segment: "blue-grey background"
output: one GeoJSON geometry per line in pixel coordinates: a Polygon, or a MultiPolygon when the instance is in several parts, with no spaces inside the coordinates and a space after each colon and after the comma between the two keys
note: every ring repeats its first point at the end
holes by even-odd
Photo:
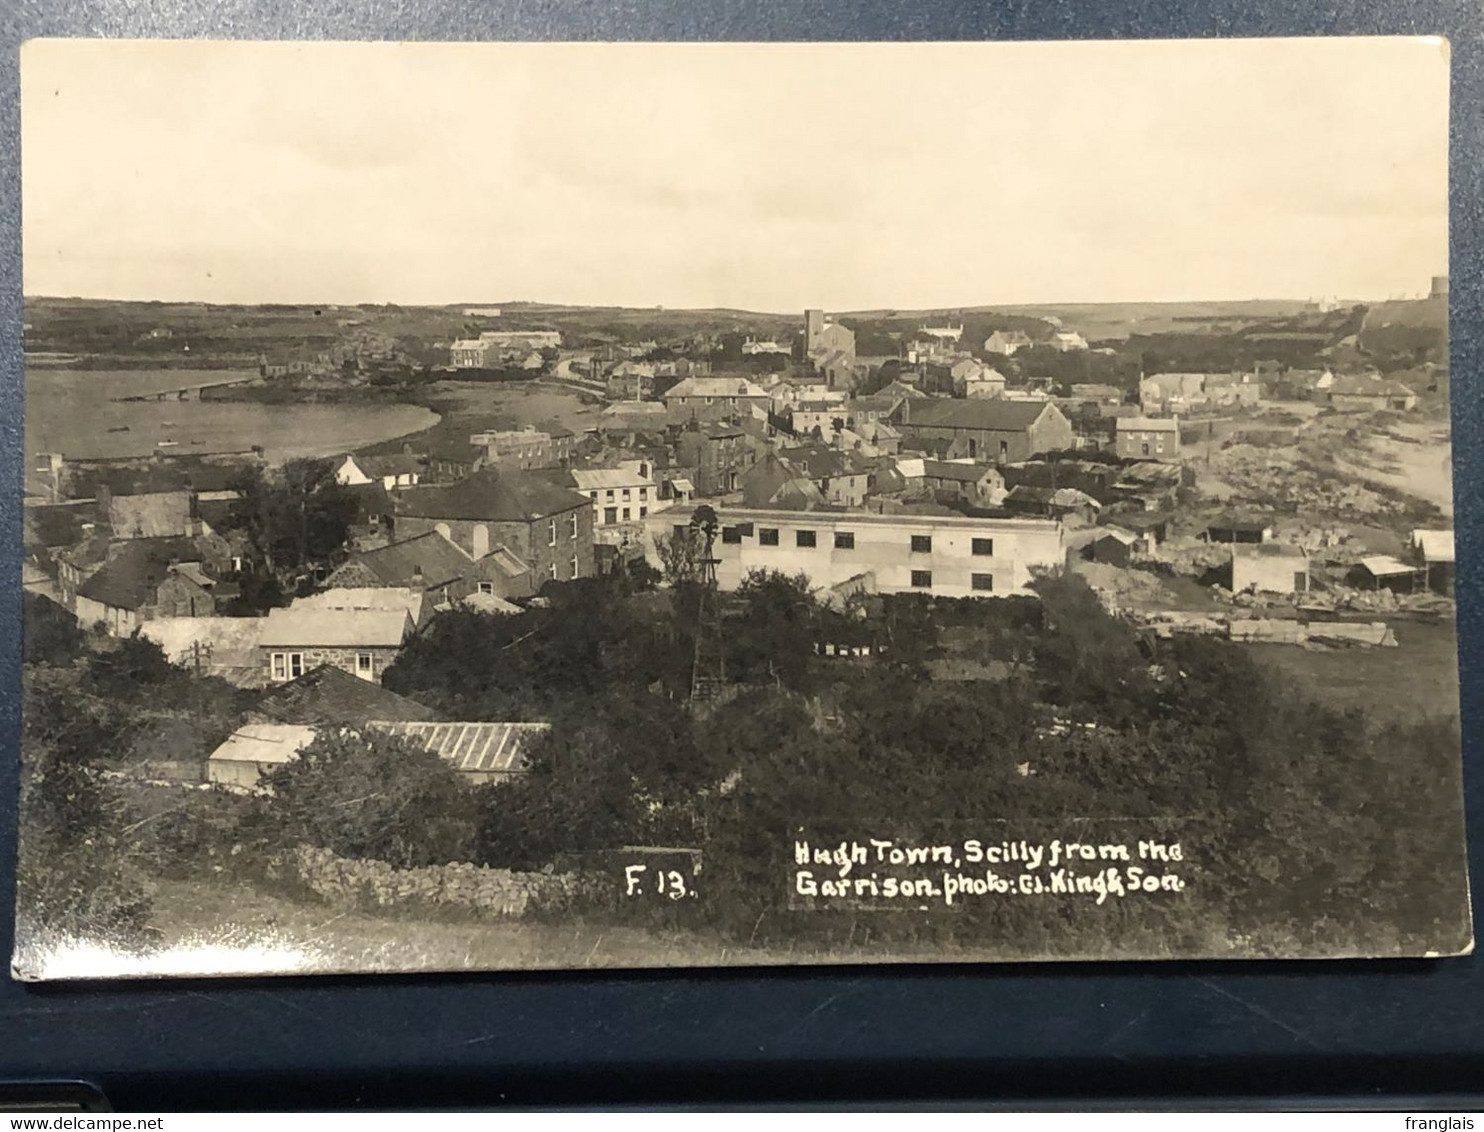
{"type": "MultiPolygon", "coordinates": [[[[454,1104],[947,1101],[1283,1095],[1420,1105],[1441,1096],[1484,1098],[1484,959],[1433,962],[1091,965],[459,976],[28,987],[0,979],[0,1080],[83,1079],[98,1082],[118,1107],[397,1107],[454,1104]]],[[[1464,752],[1472,832],[1484,830],[1484,768],[1479,767],[1484,616],[1478,596],[1484,521],[1476,480],[1484,458],[1484,405],[1476,376],[1484,347],[1479,164],[1484,148],[1484,6],[1411,0],[1191,0],[854,3],[763,0],[466,3],[428,0],[0,0],[0,518],[0,564],[19,580],[22,405],[18,44],[33,36],[421,39],[815,40],[1156,38],[1345,34],[1445,34],[1453,41],[1451,304],[1464,752]]],[[[19,715],[19,585],[0,590],[0,955],[10,952],[19,715]]],[[[1472,837],[1473,875],[1484,878],[1484,837],[1472,837]]],[[[98,191],[106,192],[110,170],[97,167],[98,191]]]]}

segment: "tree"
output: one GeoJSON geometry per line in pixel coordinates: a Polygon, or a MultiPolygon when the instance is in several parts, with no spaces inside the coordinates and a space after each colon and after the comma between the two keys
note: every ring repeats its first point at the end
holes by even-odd
{"type": "Polygon", "coordinates": [[[115,789],[104,780],[95,766],[68,758],[59,747],[40,738],[27,737],[22,764],[19,843],[16,869],[17,967],[27,966],[26,952],[43,950],[50,944],[109,944],[135,948],[153,941],[150,918],[152,907],[148,885],[130,856],[126,842],[123,805],[115,789]]]}
{"type": "Polygon", "coordinates": [[[43,950],[49,945],[82,942],[137,947],[151,941],[149,888],[129,850],[124,802],[96,765],[111,754],[128,718],[119,703],[77,693],[77,677],[71,670],[41,665],[28,673],[24,685],[19,848],[16,875],[18,966],[26,966],[25,953],[43,950]]]}
{"type": "Polygon", "coordinates": [[[87,636],[78,626],[76,620],[66,609],[45,597],[27,592],[24,596],[23,660],[27,664],[47,663],[64,664],[80,658],[86,649],[87,636]]]}
{"type": "Polygon", "coordinates": [[[264,783],[272,793],[265,819],[275,827],[283,843],[316,845],[343,857],[381,860],[405,868],[468,860],[472,857],[475,810],[472,792],[458,771],[436,754],[401,737],[372,729],[361,730],[324,729],[294,758],[265,775],[264,783]]]}
{"type": "Polygon", "coordinates": [[[258,560],[268,563],[283,581],[291,581],[313,566],[327,564],[343,546],[358,508],[351,492],[335,480],[331,463],[323,460],[298,460],[289,462],[271,476],[254,467],[239,477],[234,485],[240,496],[231,508],[227,522],[228,529],[243,531],[251,542],[258,560]]]}
{"type": "Polygon", "coordinates": [[[807,576],[801,574],[791,577],[776,571],[752,571],[737,589],[739,614],[727,621],[728,673],[741,682],[774,684],[800,691],[808,685],[808,667],[814,654],[816,606],[807,576]]]}
{"type": "Polygon", "coordinates": [[[658,680],[673,685],[690,661],[677,653],[668,603],[662,594],[627,594],[627,579],[613,576],[576,581],[552,588],[549,606],[506,617],[462,611],[440,614],[425,632],[407,644],[382,679],[385,687],[437,707],[450,718],[498,720],[547,720],[586,717],[596,703],[617,689],[642,690],[658,680]]]}
{"type": "Polygon", "coordinates": [[[656,550],[662,564],[664,579],[671,587],[699,580],[701,559],[705,550],[699,533],[693,529],[682,531],[672,531],[668,537],[656,540],[656,550]]]}

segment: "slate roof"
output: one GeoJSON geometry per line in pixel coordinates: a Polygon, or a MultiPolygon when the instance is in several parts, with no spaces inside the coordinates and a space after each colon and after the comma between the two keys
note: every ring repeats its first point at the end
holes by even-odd
{"type": "Polygon", "coordinates": [[[421,587],[374,587],[334,586],[319,592],[295,599],[289,606],[289,610],[332,610],[347,613],[358,613],[366,611],[405,611],[415,624],[421,623],[424,604],[431,602],[421,587]]]}
{"type": "Polygon", "coordinates": [[[352,554],[344,565],[355,565],[367,570],[386,586],[403,586],[430,589],[458,580],[470,572],[473,560],[460,548],[436,530],[382,547],[352,554]]]}
{"type": "Polygon", "coordinates": [[[815,479],[840,476],[849,473],[850,469],[840,453],[827,448],[812,446],[785,451],[784,455],[786,459],[815,479]]]}
{"type": "Polygon", "coordinates": [[[309,725],[361,726],[369,719],[404,721],[427,721],[436,718],[432,709],[327,663],[315,668],[294,680],[274,686],[263,694],[249,711],[250,718],[267,722],[309,725]]]}
{"type": "Polygon", "coordinates": [[[190,492],[178,491],[144,493],[112,496],[109,501],[109,523],[116,537],[147,538],[183,535],[189,530],[192,506],[190,492]]]}
{"type": "Polygon", "coordinates": [[[1180,421],[1176,418],[1157,418],[1138,416],[1117,418],[1115,427],[1118,432],[1124,432],[1145,431],[1178,433],[1180,421]]]}
{"type": "Polygon", "coordinates": [[[491,468],[486,468],[453,485],[408,488],[396,499],[397,513],[424,518],[527,523],[590,505],[590,500],[572,490],[558,486],[541,477],[491,468]]]}
{"type": "Polygon", "coordinates": [[[1033,425],[1049,408],[1049,403],[987,399],[962,400],[942,398],[933,398],[913,405],[904,423],[909,427],[922,426],[992,431],[1021,432],[1033,425]]]}
{"type": "Polygon", "coordinates": [[[189,538],[130,539],[118,545],[104,564],[78,588],[78,595],[115,608],[136,610],[152,601],[160,585],[171,574],[171,560],[183,562],[202,560],[200,553],[189,538]]]}
{"type": "Polygon", "coordinates": [[[587,469],[572,469],[569,474],[575,488],[582,491],[627,488],[651,486],[650,481],[639,476],[636,471],[621,469],[595,468],[587,469]]]}
{"type": "Polygon", "coordinates": [[[684,379],[673,386],[663,395],[665,400],[682,397],[735,397],[764,398],[768,396],[765,390],[745,377],[693,377],[684,379]]]}
{"type": "Polygon", "coordinates": [[[988,466],[926,459],[921,461],[923,468],[921,474],[926,478],[949,480],[967,483],[979,483],[992,469],[988,466]]]}
{"type": "Polygon", "coordinates": [[[413,624],[407,609],[347,610],[324,608],[291,608],[270,609],[260,639],[260,647],[399,647],[413,624]]]}

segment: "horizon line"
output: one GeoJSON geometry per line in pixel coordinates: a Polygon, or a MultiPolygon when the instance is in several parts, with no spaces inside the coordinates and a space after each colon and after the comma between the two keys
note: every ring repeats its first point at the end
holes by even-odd
{"type": "MultiPolygon", "coordinates": [[[[729,312],[770,317],[792,317],[792,313],[718,304],[702,305],[579,303],[532,299],[421,301],[386,299],[289,300],[285,299],[219,300],[174,297],[154,298],[89,295],[23,294],[23,301],[154,304],[217,307],[394,307],[432,309],[488,307],[493,308],[546,307],[577,311],[596,310],[673,313],[729,312]]],[[[1123,298],[996,301],[928,306],[882,305],[862,307],[798,306],[796,312],[817,309],[840,316],[863,315],[890,312],[903,315],[946,312],[989,313],[996,309],[1087,306],[1277,303],[1303,304],[1326,301],[1357,305],[1396,301],[1416,301],[1436,296],[1428,289],[1377,297],[1342,296],[1331,293],[1319,293],[1303,297],[1276,295],[1163,298],[1123,298]]],[[[1435,278],[1448,279],[1446,273],[1435,278]]]]}

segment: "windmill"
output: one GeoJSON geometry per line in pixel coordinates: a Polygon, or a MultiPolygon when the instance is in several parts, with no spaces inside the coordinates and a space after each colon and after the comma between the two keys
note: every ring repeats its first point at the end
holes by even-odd
{"type": "Polygon", "coordinates": [[[700,505],[691,516],[690,535],[693,545],[700,544],[703,555],[696,560],[698,580],[701,588],[698,608],[693,666],[691,700],[697,703],[711,702],[719,698],[725,687],[725,651],[717,587],[716,568],[719,560],[712,555],[718,527],[718,517],[709,505],[700,505]]]}

